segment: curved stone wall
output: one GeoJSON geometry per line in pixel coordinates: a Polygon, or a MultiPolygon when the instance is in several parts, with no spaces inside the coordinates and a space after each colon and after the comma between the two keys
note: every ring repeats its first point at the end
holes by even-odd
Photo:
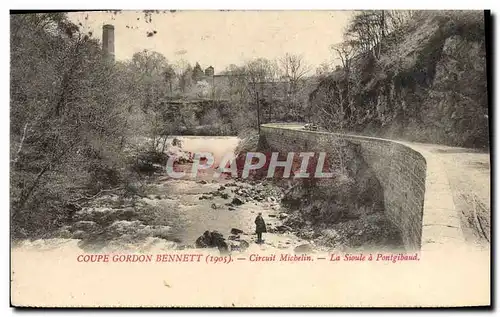
{"type": "Polygon", "coordinates": [[[280,151],[291,151],[304,148],[310,150],[327,149],[335,140],[342,139],[360,145],[364,159],[369,164],[379,180],[384,192],[385,213],[401,231],[405,248],[409,250],[418,250],[434,245],[440,245],[447,242],[451,239],[455,242],[463,241],[459,223],[457,219],[450,189],[446,187],[447,179],[440,169],[439,164],[432,158],[426,158],[427,153],[418,150],[418,146],[390,140],[360,136],[304,130],[284,125],[265,124],[261,126],[261,135],[271,147],[280,151]],[[431,193],[440,197],[430,197],[426,192],[430,187],[439,188],[439,193],[431,193]],[[433,163],[429,167],[428,159],[433,159],[433,163]]]}

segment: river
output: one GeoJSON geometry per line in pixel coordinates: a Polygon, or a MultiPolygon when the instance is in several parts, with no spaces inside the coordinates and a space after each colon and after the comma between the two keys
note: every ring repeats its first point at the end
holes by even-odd
{"type": "MultiPolygon", "coordinates": [[[[73,222],[57,231],[53,237],[81,241],[77,244],[85,251],[100,252],[113,251],[123,249],[146,251],[150,248],[191,248],[195,246],[195,241],[206,231],[217,231],[227,238],[233,228],[243,231],[240,238],[250,243],[256,240],[254,219],[260,211],[269,229],[282,225],[279,217],[287,210],[282,209],[280,202],[281,194],[280,189],[269,182],[245,182],[223,177],[213,178],[214,168],[208,169],[193,178],[190,174],[192,163],[184,163],[181,167],[186,173],[186,178],[174,179],[163,173],[147,179],[146,194],[135,201],[112,194],[103,195],[91,202],[83,209],[77,212],[73,222]],[[241,204],[231,204],[235,197],[242,200],[241,204]]],[[[181,141],[183,151],[212,153],[217,163],[226,153],[233,153],[240,140],[236,137],[175,136],[181,141]]],[[[262,249],[269,248],[288,249],[307,242],[290,233],[266,233],[264,237],[265,243],[258,247],[262,249]]],[[[15,245],[31,246],[37,248],[51,242],[46,239],[35,241],[21,241],[15,245]]],[[[172,143],[173,137],[168,140],[168,144],[172,143]]],[[[64,241],[58,241],[54,246],[64,241]]]]}

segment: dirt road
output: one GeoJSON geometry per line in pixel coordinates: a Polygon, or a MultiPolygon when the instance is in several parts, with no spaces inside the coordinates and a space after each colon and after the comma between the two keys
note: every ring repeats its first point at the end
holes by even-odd
{"type": "Polygon", "coordinates": [[[412,143],[413,147],[417,147],[425,150],[433,154],[435,158],[440,160],[446,172],[453,196],[453,201],[461,219],[462,231],[467,242],[475,245],[480,248],[489,248],[491,235],[490,212],[490,186],[491,180],[490,157],[489,153],[471,149],[451,147],[428,144],[418,144],[412,143]]]}

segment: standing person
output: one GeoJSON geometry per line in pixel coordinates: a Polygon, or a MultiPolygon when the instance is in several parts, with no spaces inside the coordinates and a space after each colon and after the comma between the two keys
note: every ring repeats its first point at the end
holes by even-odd
{"type": "Polygon", "coordinates": [[[266,225],[261,212],[259,212],[258,215],[255,220],[257,237],[257,243],[259,244],[263,243],[262,237],[262,233],[267,232],[266,227],[266,225]]]}

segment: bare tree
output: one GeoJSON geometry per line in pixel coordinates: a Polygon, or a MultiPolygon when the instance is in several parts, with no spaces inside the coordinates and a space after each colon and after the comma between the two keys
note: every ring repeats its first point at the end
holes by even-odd
{"type": "Polygon", "coordinates": [[[332,71],[332,66],[330,62],[326,61],[323,61],[316,69],[316,76],[318,76],[321,78],[328,76],[326,75],[332,71]]]}
{"type": "Polygon", "coordinates": [[[304,78],[311,69],[311,66],[306,63],[302,55],[298,55],[286,53],[285,56],[281,57],[279,60],[284,76],[288,78],[292,84],[297,84],[300,80],[304,78]]]}
{"type": "Polygon", "coordinates": [[[414,14],[414,11],[408,10],[364,10],[356,13],[346,28],[344,35],[345,42],[351,46],[358,53],[371,52],[376,59],[380,58],[384,39],[390,34],[396,31],[400,31],[404,27],[414,14]]]}
{"type": "Polygon", "coordinates": [[[262,98],[263,90],[263,85],[268,81],[273,80],[274,76],[274,70],[272,62],[266,59],[262,58],[258,58],[247,62],[244,68],[248,84],[247,88],[250,94],[252,95],[257,108],[257,125],[260,132],[260,123],[261,121],[260,116],[261,110],[260,99],[262,98]]]}
{"type": "Polygon", "coordinates": [[[345,124],[348,119],[346,110],[350,104],[344,89],[344,83],[340,81],[331,80],[328,89],[325,89],[324,93],[318,96],[315,103],[316,112],[320,114],[320,117],[322,126],[328,127],[335,132],[341,132],[344,130],[345,124]]]}
{"type": "Polygon", "coordinates": [[[351,67],[352,58],[353,58],[355,54],[355,50],[354,49],[349,43],[345,42],[342,42],[334,45],[329,46],[331,47],[329,48],[333,51],[335,59],[341,60],[340,61],[343,69],[347,72],[349,72],[351,67]]]}
{"type": "Polygon", "coordinates": [[[297,98],[298,93],[301,88],[301,84],[306,76],[309,72],[311,70],[311,66],[306,63],[302,55],[299,55],[286,53],[284,56],[279,59],[279,60],[284,77],[289,81],[290,87],[290,111],[296,112],[295,117],[300,110],[299,108],[302,106],[298,101],[297,98]]]}
{"type": "Polygon", "coordinates": [[[384,12],[386,12],[387,22],[386,20],[388,31],[391,32],[397,30],[405,26],[408,22],[414,15],[415,14],[415,10],[388,10],[384,12]]]}

